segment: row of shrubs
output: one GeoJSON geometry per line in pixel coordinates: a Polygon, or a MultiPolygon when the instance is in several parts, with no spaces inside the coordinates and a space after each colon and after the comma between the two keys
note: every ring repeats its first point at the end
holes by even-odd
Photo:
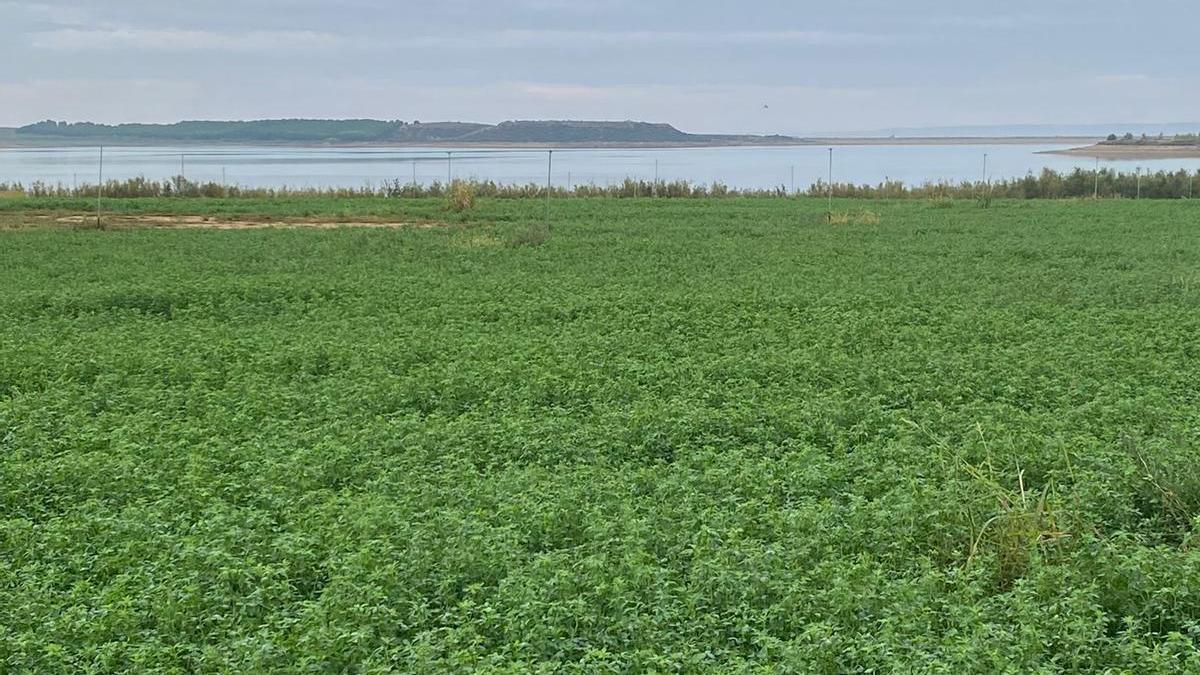
{"type": "MultiPolygon", "coordinates": [[[[989,197],[1003,199],[1051,199],[1100,197],[1105,198],[1187,199],[1200,195],[1200,171],[1194,174],[1184,170],[1147,173],[1123,173],[1108,169],[1096,171],[1077,168],[1067,174],[1045,168],[1040,174],[1031,174],[1018,178],[997,180],[985,185],[977,182],[947,183],[927,183],[917,186],[909,186],[897,180],[874,184],[833,183],[833,193],[835,197],[905,199],[989,197]]],[[[813,197],[829,195],[829,184],[819,181],[806,192],[813,197]]]]}
{"type": "MultiPolygon", "coordinates": [[[[1200,195],[1200,172],[1121,173],[1105,168],[1098,172],[1078,168],[1066,174],[1048,169],[1018,178],[997,180],[986,185],[978,182],[929,182],[912,186],[893,180],[875,184],[833,183],[832,195],[841,198],[888,199],[972,198],[1050,199],[1098,197],[1105,198],[1182,199],[1200,195]]],[[[141,177],[123,180],[105,182],[102,195],[115,198],[156,197],[256,198],[307,197],[353,198],[358,197],[419,198],[446,198],[466,184],[474,196],[490,198],[545,198],[548,188],[537,184],[503,184],[487,181],[418,184],[396,180],[353,188],[319,188],[297,187],[263,188],[196,182],[180,177],[160,182],[141,177]]],[[[793,195],[784,185],[764,190],[734,188],[719,182],[700,184],[683,181],[648,181],[628,179],[616,185],[581,185],[551,188],[552,196],[625,198],[786,197],[793,195]]],[[[36,181],[28,185],[0,183],[0,195],[27,195],[33,197],[97,197],[96,185],[73,186],[36,181]]],[[[830,194],[830,184],[818,180],[802,194],[824,197],[830,194]]]]}

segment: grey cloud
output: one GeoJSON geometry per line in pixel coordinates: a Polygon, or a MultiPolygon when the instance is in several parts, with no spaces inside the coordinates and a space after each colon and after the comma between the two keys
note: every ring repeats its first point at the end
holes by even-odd
{"type": "Polygon", "coordinates": [[[1181,120],[1196,116],[1200,95],[1192,65],[1200,54],[1193,28],[1200,19],[1200,3],[1160,0],[1152,31],[1132,24],[1128,5],[1117,0],[1017,0],[986,6],[954,0],[847,0],[837,3],[754,0],[735,4],[701,0],[515,0],[499,3],[480,0],[209,0],[200,4],[156,0],[0,0],[0,126],[50,117],[108,121],[275,116],[361,116],[498,121],[511,117],[605,117],[667,120],[696,131],[790,132],[979,123],[1062,123],[1133,119],[1181,120]]]}

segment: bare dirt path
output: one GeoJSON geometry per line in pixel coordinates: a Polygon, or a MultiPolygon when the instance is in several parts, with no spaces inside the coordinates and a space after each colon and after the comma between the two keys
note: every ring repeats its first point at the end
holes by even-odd
{"type": "MultiPolygon", "coordinates": [[[[102,216],[101,223],[104,229],[202,229],[225,230],[256,229],[322,229],[355,228],[389,229],[412,228],[427,229],[446,227],[445,223],[422,221],[397,221],[310,219],[295,220],[243,218],[229,219],[195,215],[148,215],[112,214],[102,216]]],[[[95,227],[96,218],[95,214],[12,214],[17,222],[4,224],[19,227],[95,227]]]]}

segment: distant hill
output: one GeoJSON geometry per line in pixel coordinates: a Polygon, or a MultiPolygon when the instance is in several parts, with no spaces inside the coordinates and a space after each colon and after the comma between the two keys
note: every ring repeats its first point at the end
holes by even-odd
{"type": "Polygon", "coordinates": [[[682,132],[670,125],[628,121],[621,122],[555,121],[512,121],[475,131],[460,139],[466,142],[490,142],[509,143],[532,142],[544,143],[625,142],[685,142],[696,139],[693,135],[682,132]]]}
{"type": "Polygon", "coordinates": [[[563,145],[671,144],[718,145],[765,143],[797,143],[799,139],[779,136],[723,135],[688,134],[670,125],[631,121],[510,121],[495,125],[454,122],[421,123],[400,121],[287,119],[250,121],[187,121],[171,124],[132,124],[110,125],[45,121],[19,128],[14,133],[14,139],[37,142],[136,144],[178,143],[403,144],[518,144],[563,145]]]}
{"type": "Polygon", "coordinates": [[[492,125],[470,123],[452,122],[439,122],[435,123],[421,123],[403,124],[394,129],[384,137],[379,139],[380,142],[412,142],[416,143],[437,142],[452,142],[479,131],[490,129],[492,125]]]}
{"type": "Polygon", "coordinates": [[[110,125],[46,121],[18,128],[17,137],[120,142],[368,142],[386,137],[394,132],[400,123],[371,120],[318,120],[290,119],[285,120],[237,121],[186,121],[168,125],[150,124],[132,124],[110,125]]]}

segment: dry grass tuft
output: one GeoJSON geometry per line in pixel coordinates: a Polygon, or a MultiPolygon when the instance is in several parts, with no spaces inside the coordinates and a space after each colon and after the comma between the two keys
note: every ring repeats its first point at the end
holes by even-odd
{"type": "Polygon", "coordinates": [[[476,190],[473,184],[462,180],[455,180],[450,184],[447,194],[447,206],[448,210],[460,213],[470,211],[475,208],[476,200],[476,190]]]}
{"type": "Polygon", "coordinates": [[[834,225],[875,225],[880,223],[880,216],[875,212],[867,210],[847,212],[833,212],[829,213],[827,219],[829,224],[834,225]]]}

